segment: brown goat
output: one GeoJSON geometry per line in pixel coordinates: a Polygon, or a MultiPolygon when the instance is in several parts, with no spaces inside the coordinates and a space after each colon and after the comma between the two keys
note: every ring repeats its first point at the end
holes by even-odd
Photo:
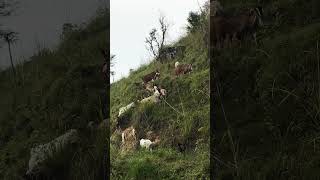
{"type": "Polygon", "coordinates": [[[175,75],[178,76],[181,74],[185,74],[193,72],[192,71],[192,64],[179,64],[179,62],[176,62],[175,65],[175,75]]]}
{"type": "Polygon", "coordinates": [[[160,138],[160,136],[156,136],[154,140],[155,141],[151,141],[153,142],[150,146],[151,151],[153,148],[154,150],[154,148],[159,146],[161,141],[160,138]]]}
{"type": "Polygon", "coordinates": [[[137,142],[138,142],[137,140],[136,131],[133,126],[131,126],[127,128],[122,132],[122,139],[121,148],[122,152],[124,152],[134,150],[137,148],[137,142]]]}
{"type": "Polygon", "coordinates": [[[132,140],[136,141],[136,133],[134,128],[132,127],[134,126],[131,126],[127,128],[122,132],[122,143],[125,143],[127,139],[128,141],[129,139],[132,140]]]}
{"type": "Polygon", "coordinates": [[[148,131],[146,134],[146,139],[148,139],[152,141],[152,142],[157,141],[161,140],[160,139],[159,135],[153,131],[148,131]]]}
{"type": "Polygon", "coordinates": [[[235,39],[241,39],[243,35],[247,34],[248,32],[253,33],[255,33],[253,31],[257,25],[261,25],[262,23],[260,10],[256,9],[250,9],[250,10],[240,14],[237,16],[230,17],[222,16],[217,16],[211,17],[210,22],[210,24],[213,29],[212,33],[215,33],[211,36],[215,38],[216,44],[218,46],[226,40],[231,41],[235,39]]]}
{"type": "Polygon", "coordinates": [[[149,83],[147,82],[153,81],[160,77],[160,72],[157,70],[148,74],[143,77],[142,78],[142,79],[144,83],[149,83]]]}

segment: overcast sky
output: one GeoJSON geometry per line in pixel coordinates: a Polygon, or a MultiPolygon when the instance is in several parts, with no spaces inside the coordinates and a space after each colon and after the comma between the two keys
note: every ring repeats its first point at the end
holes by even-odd
{"type": "Polygon", "coordinates": [[[190,11],[199,11],[199,4],[202,6],[206,0],[138,0],[134,1],[130,0],[111,0],[110,4],[111,14],[111,23],[110,27],[111,31],[110,41],[111,53],[116,55],[114,68],[112,68],[115,72],[115,81],[128,75],[130,69],[135,69],[141,65],[150,61],[150,55],[146,48],[145,39],[152,28],[158,27],[158,19],[161,13],[165,16],[170,24],[169,33],[169,41],[175,41],[179,37],[185,33],[185,28],[187,24],[187,18],[190,11]]]}
{"type": "MultiPolygon", "coordinates": [[[[0,22],[1,28],[10,29],[19,33],[19,40],[14,44],[13,49],[14,60],[17,62],[25,58],[29,57],[37,50],[36,45],[39,44],[43,47],[51,48],[57,45],[62,29],[63,23],[69,22],[79,24],[87,22],[89,18],[94,16],[98,7],[106,4],[107,0],[17,0],[19,4],[14,16],[4,18],[0,18],[0,22]]],[[[7,67],[10,62],[8,56],[8,50],[6,45],[0,43],[1,48],[0,49],[0,68],[7,67]]]]}

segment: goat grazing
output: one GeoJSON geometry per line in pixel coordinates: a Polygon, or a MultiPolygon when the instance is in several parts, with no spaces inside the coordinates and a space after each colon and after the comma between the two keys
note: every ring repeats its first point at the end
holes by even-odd
{"type": "Polygon", "coordinates": [[[151,140],[147,139],[141,139],[140,141],[140,145],[142,148],[146,148],[148,150],[153,151],[151,150],[155,148],[153,147],[155,147],[160,143],[160,139],[158,138],[154,140],[156,141],[152,142],[151,140]]]}
{"type": "Polygon", "coordinates": [[[143,99],[138,102],[141,104],[143,104],[148,102],[157,103],[160,101],[160,94],[158,93],[154,93],[153,95],[143,99]]]}
{"type": "Polygon", "coordinates": [[[154,92],[156,92],[160,94],[160,96],[166,96],[167,91],[159,86],[158,88],[158,86],[154,86],[154,92]]]}
{"type": "Polygon", "coordinates": [[[220,45],[222,43],[226,40],[240,39],[245,35],[249,34],[254,36],[255,42],[256,40],[255,35],[255,31],[257,26],[262,26],[261,14],[261,10],[257,8],[255,8],[240,14],[236,16],[231,17],[221,16],[213,16],[210,20],[210,24],[213,29],[214,36],[216,41],[216,46],[220,45]]]}
{"type": "Polygon", "coordinates": [[[79,141],[79,134],[77,130],[73,129],[45,144],[42,144],[35,147],[31,148],[30,155],[30,157],[28,165],[28,169],[25,175],[25,177],[29,177],[32,179],[31,177],[36,177],[38,173],[39,174],[44,173],[46,169],[50,168],[46,162],[51,159],[51,161],[56,159],[55,158],[60,155],[59,154],[59,153],[68,152],[68,149],[75,147],[76,143],[77,145],[79,141]]]}
{"type": "Polygon", "coordinates": [[[190,64],[181,64],[178,62],[176,62],[175,65],[175,75],[178,76],[181,74],[185,74],[193,72],[192,71],[192,65],[190,64]]]}
{"type": "Polygon", "coordinates": [[[155,131],[148,131],[146,134],[146,138],[151,140],[155,140],[156,136],[157,135],[153,132],[155,131]]]}
{"type": "Polygon", "coordinates": [[[165,89],[160,89],[160,91],[159,91],[157,86],[154,86],[154,93],[153,95],[143,99],[141,101],[137,101],[142,104],[145,103],[149,102],[156,103],[160,102],[160,97],[165,95],[166,91],[165,89]]]}
{"type": "Polygon", "coordinates": [[[120,108],[119,111],[118,117],[120,117],[126,112],[132,108],[135,107],[135,102],[133,102],[127,105],[128,106],[122,107],[120,108]]]}
{"type": "Polygon", "coordinates": [[[132,150],[135,150],[137,146],[136,147],[137,143],[137,141],[136,130],[132,127],[134,126],[131,126],[127,128],[122,132],[121,136],[122,140],[121,147],[121,151],[124,152],[132,150]]]}
{"type": "Polygon", "coordinates": [[[160,93],[162,96],[166,96],[167,92],[165,89],[160,89],[160,93]]]}
{"type": "Polygon", "coordinates": [[[159,136],[156,136],[155,139],[149,147],[151,150],[158,146],[160,144],[160,140],[159,136]]]}
{"type": "Polygon", "coordinates": [[[152,141],[148,139],[141,139],[140,142],[140,146],[143,148],[145,148],[149,150],[150,148],[151,143],[152,145],[152,141]]]}
{"type": "Polygon", "coordinates": [[[238,38],[242,39],[247,38],[252,38],[252,39],[255,43],[257,46],[257,40],[256,33],[259,27],[263,27],[263,23],[262,19],[263,11],[262,7],[259,7],[257,8],[249,10],[253,13],[253,12],[257,15],[257,19],[255,20],[253,25],[252,26],[248,26],[239,34],[238,38]]]}
{"type": "Polygon", "coordinates": [[[142,78],[142,79],[144,83],[149,83],[147,82],[153,81],[159,78],[160,76],[160,72],[157,70],[148,74],[143,77],[142,78]]]}
{"type": "Polygon", "coordinates": [[[131,126],[129,127],[123,131],[121,137],[122,135],[122,143],[125,143],[125,141],[131,138],[131,139],[136,140],[136,132],[134,128],[132,127],[134,126],[131,126]]]}

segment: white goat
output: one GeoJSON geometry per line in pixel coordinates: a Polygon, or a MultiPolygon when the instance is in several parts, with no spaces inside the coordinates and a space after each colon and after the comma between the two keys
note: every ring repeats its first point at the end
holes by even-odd
{"type": "Polygon", "coordinates": [[[160,141],[159,137],[157,136],[155,140],[155,141],[152,142],[151,140],[147,139],[141,139],[140,141],[140,145],[142,148],[146,148],[148,150],[152,151],[152,149],[158,145],[159,145],[160,141]]]}
{"type": "Polygon", "coordinates": [[[62,152],[67,150],[67,149],[72,147],[71,145],[76,143],[79,142],[79,135],[77,130],[73,129],[71,129],[71,130],[49,142],[48,143],[39,145],[35,147],[31,148],[30,155],[30,157],[28,165],[28,169],[26,173],[26,176],[30,176],[36,174],[40,172],[46,168],[44,164],[51,158],[57,157],[58,153],[58,152],[62,152]]]}
{"type": "Polygon", "coordinates": [[[128,106],[123,107],[122,106],[119,110],[118,118],[119,117],[130,109],[134,107],[135,107],[135,102],[133,102],[127,105],[128,106]]]}
{"type": "Polygon", "coordinates": [[[167,92],[165,89],[161,89],[160,92],[162,95],[163,96],[165,96],[167,92]]]}
{"type": "Polygon", "coordinates": [[[180,63],[178,62],[179,61],[175,62],[175,68],[177,68],[178,67],[180,63]]]}
{"type": "Polygon", "coordinates": [[[149,102],[156,103],[160,102],[160,98],[161,96],[165,96],[167,92],[165,89],[161,89],[156,86],[153,87],[154,94],[150,96],[139,101],[138,99],[139,104],[140,103],[145,103],[149,102]]]}
{"type": "Polygon", "coordinates": [[[156,103],[158,103],[160,101],[159,97],[161,96],[156,96],[155,94],[153,95],[143,99],[140,101],[138,102],[142,104],[149,102],[156,103]]]}
{"type": "Polygon", "coordinates": [[[156,86],[154,86],[154,90],[155,90],[153,95],[143,99],[140,101],[138,102],[143,104],[144,103],[150,102],[154,103],[158,103],[160,100],[161,93],[156,89],[156,86]]]}
{"type": "Polygon", "coordinates": [[[140,142],[140,146],[143,148],[147,148],[145,149],[150,150],[150,145],[154,143],[150,140],[148,139],[141,139],[140,142]]]}

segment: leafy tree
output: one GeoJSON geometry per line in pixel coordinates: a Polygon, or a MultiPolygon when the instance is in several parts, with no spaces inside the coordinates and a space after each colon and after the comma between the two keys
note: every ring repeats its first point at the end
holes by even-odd
{"type": "Polygon", "coordinates": [[[190,32],[194,32],[199,28],[200,28],[201,23],[201,19],[200,14],[199,14],[196,12],[191,12],[190,11],[189,16],[187,20],[189,24],[188,23],[187,30],[190,32]]]}
{"type": "Polygon", "coordinates": [[[61,34],[62,39],[67,39],[69,35],[73,33],[77,28],[77,26],[71,23],[64,23],[62,29],[62,36],[61,34]]]}

